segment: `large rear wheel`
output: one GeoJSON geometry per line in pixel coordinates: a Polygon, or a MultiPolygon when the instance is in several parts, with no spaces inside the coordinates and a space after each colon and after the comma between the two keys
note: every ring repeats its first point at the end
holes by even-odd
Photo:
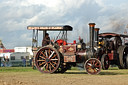
{"type": "Polygon", "coordinates": [[[126,63],[125,68],[128,69],[128,55],[127,53],[126,61],[125,65],[126,63]]]}
{"type": "Polygon", "coordinates": [[[85,63],[84,67],[87,73],[90,74],[96,74],[100,73],[102,66],[101,68],[101,63],[98,59],[94,58],[89,58],[91,59],[88,59],[85,63]]]}
{"type": "Polygon", "coordinates": [[[58,68],[60,64],[60,56],[57,50],[54,48],[50,46],[46,46],[42,48],[37,52],[35,59],[35,63],[38,70],[43,73],[54,73],[58,68]]]}
{"type": "Polygon", "coordinates": [[[124,45],[125,46],[120,46],[118,49],[119,59],[118,57],[119,61],[119,66],[118,64],[119,69],[125,69],[126,67],[126,59],[128,52],[128,46],[124,45]]]}

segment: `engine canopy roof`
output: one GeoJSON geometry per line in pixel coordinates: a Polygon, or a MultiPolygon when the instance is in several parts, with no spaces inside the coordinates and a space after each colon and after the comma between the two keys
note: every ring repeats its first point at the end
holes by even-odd
{"type": "Polygon", "coordinates": [[[128,38],[128,35],[121,34],[113,33],[101,33],[100,32],[99,37],[109,37],[107,38],[115,37],[119,37],[128,38]]]}
{"type": "Polygon", "coordinates": [[[72,31],[74,29],[70,26],[68,25],[58,26],[60,25],[56,26],[44,26],[34,25],[31,25],[27,26],[27,29],[30,30],[35,30],[33,29],[37,30],[41,30],[44,31],[42,30],[51,31],[72,31]]]}

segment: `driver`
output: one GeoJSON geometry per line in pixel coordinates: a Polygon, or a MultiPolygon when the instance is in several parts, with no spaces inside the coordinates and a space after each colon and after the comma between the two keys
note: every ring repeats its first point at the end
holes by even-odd
{"type": "Polygon", "coordinates": [[[50,38],[48,33],[46,33],[44,39],[42,41],[42,46],[50,45],[49,44],[50,42],[50,38]]]}

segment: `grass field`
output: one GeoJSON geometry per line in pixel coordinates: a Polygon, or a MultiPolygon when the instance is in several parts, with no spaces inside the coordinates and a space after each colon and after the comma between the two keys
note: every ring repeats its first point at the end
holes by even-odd
{"type": "Polygon", "coordinates": [[[83,70],[79,70],[76,68],[72,68],[72,70],[69,70],[63,74],[43,74],[36,70],[34,70],[30,67],[0,67],[0,85],[128,85],[128,71],[127,69],[121,70],[120,71],[117,67],[111,68],[108,70],[102,70],[100,74],[96,75],[89,75],[83,70]]]}

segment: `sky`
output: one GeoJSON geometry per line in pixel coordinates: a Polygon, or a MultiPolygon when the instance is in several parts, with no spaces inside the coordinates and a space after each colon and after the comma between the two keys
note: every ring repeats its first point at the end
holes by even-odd
{"type": "MultiPolygon", "coordinates": [[[[88,28],[89,30],[88,24],[90,23],[94,23],[97,25],[94,27],[100,28],[100,33],[105,32],[110,32],[123,33],[125,29],[128,29],[127,27],[128,21],[128,0],[0,0],[0,38],[2,41],[5,47],[10,49],[11,48],[25,46],[31,46],[32,36],[32,32],[31,30],[27,30],[27,26],[30,25],[69,25],[73,27],[73,31],[68,33],[68,39],[71,43],[74,40],[78,40],[79,35],[80,36],[86,41],[88,40],[89,36],[88,32],[89,32],[88,28]]],[[[49,33],[52,34],[49,36],[53,36],[54,31],[53,33],[49,33]]],[[[42,40],[38,41],[41,42],[42,40]]]]}

